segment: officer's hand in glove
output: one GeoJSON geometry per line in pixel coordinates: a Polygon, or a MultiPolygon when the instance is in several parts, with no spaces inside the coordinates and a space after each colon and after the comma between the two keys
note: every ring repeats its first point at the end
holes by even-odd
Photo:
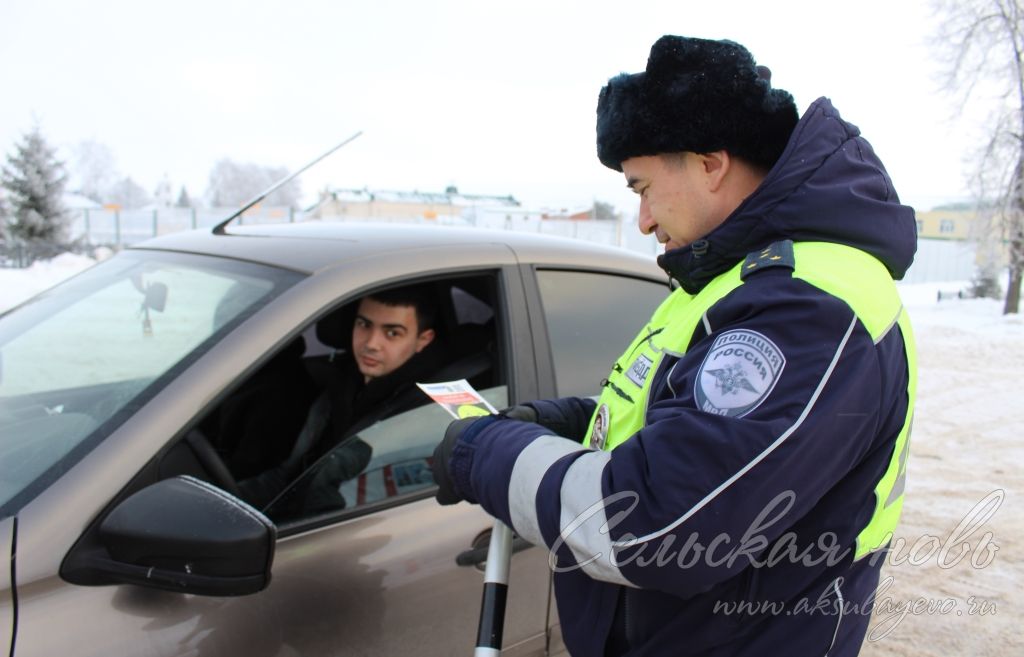
{"type": "Polygon", "coordinates": [[[452,452],[461,435],[471,424],[481,419],[480,417],[470,417],[456,420],[450,423],[441,442],[435,448],[431,467],[434,480],[439,487],[435,497],[438,503],[442,505],[450,505],[458,503],[464,499],[455,489],[449,469],[449,464],[452,452]]]}
{"type": "Polygon", "coordinates": [[[499,414],[507,417],[511,419],[525,422],[538,423],[538,413],[531,405],[521,404],[501,410],[499,414]]]}

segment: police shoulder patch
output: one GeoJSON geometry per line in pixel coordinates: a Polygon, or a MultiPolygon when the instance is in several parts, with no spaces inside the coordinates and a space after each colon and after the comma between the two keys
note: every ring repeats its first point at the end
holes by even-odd
{"type": "Polygon", "coordinates": [[[699,370],[695,386],[695,397],[699,409],[709,413],[733,417],[742,417],[757,408],[768,396],[780,377],[786,362],[785,356],[773,342],[759,332],[743,329],[725,331],[715,339],[699,370]]]}

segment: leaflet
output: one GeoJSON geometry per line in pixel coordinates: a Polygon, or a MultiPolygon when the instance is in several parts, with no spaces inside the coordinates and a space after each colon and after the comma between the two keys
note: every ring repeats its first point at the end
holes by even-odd
{"type": "Polygon", "coordinates": [[[436,383],[417,383],[418,387],[452,416],[457,419],[494,414],[499,412],[471,386],[465,378],[460,380],[436,383]]]}

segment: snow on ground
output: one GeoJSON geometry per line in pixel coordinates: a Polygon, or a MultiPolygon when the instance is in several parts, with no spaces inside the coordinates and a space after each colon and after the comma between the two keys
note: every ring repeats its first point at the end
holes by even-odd
{"type": "Polygon", "coordinates": [[[1016,596],[1024,581],[1024,506],[1019,498],[1024,491],[1024,443],[1019,439],[1024,426],[1024,407],[1019,383],[1024,367],[1024,317],[1001,315],[1002,302],[988,299],[953,299],[936,302],[936,290],[956,291],[966,284],[945,283],[905,286],[900,289],[914,326],[918,348],[919,380],[905,503],[895,547],[884,569],[868,642],[862,652],[863,657],[963,655],[1015,656],[1024,654],[1024,642],[1017,624],[1024,606],[1016,596]]]}
{"type": "MultiPolygon", "coordinates": [[[[1024,317],[1001,315],[1002,302],[988,299],[937,299],[937,291],[955,292],[966,287],[966,282],[901,285],[901,292],[915,328],[919,357],[919,384],[904,512],[895,545],[884,569],[869,637],[862,652],[863,657],[900,656],[930,657],[949,654],[1008,657],[1024,654],[1024,642],[1016,625],[1024,607],[1016,596],[1024,582],[1024,505],[1019,499],[1024,490],[1024,443],[1019,436],[1024,427],[1024,406],[1019,384],[1024,367],[1024,317]]],[[[64,255],[26,270],[0,270],[0,312],[92,264],[91,260],[80,256],[64,255]]]]}
{"type": "Polygon", "coordinates": [[[44,290],[93,265],[96,261],[88,257],[69,253],[65,253],[47,261],[38,261],[26,269],[14,269],[0,268],[0,313],[1,313],[44,290]]]}

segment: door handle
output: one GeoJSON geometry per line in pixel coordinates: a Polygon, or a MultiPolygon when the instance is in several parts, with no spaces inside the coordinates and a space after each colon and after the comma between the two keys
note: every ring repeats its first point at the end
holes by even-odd
{"type": "MultiPolygon", "coordinates": [[[[481,545],[467,550],[460,553],[456,556],[456,564],[459,566],[482,566],[486,563],[489,541],[481,545]]],[[[513,537],[512,550],[512,554],[519,552],[528,548],[533,547],[533,544],[522,538],[517,535],[513,537]]]]}

